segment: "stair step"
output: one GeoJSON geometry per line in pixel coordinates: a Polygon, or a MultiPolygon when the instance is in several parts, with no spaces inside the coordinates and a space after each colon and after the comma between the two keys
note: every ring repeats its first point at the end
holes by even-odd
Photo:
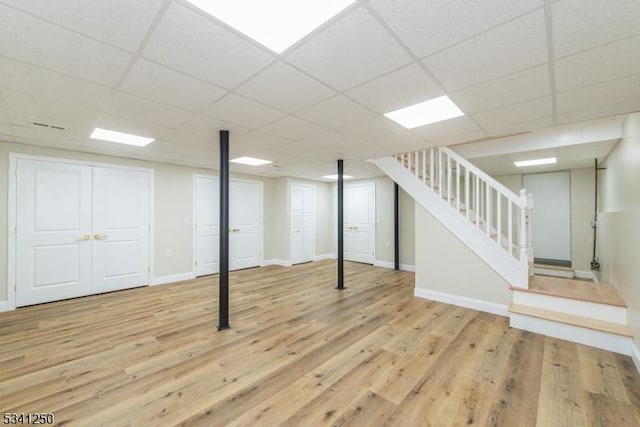
{"type": "Polygon", "coordinates": [[[587,282],[580,280],[556,277],[535,275],[529,279],[529,289],[517,288],[511,288],[518,291],[541,294],[608,305],[626,308],[627,307],[623,299],[619,295],[615,286],[610,284],[587,282]]]}
{"type": "Polygon", "coordinates": [[[584,328],[630,338],[634,336],[628,326],[579,316],[570,315],[563,313],[535,308],[514,304],[510,304],[508,311],[514,313],[538,318],[584,328]]]}

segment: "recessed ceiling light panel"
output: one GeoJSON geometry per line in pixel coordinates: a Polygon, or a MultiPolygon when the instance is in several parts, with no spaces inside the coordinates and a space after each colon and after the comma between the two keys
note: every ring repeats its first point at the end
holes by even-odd
{"type": "Polygon", "coordinates": [[[391,112],[385,114],[385,116],[408,129],[417,127],[446,120],[465,115],[447,96],[442,96],[391,112]]]}
{"type": "MultiPolygon", "coordinates": [[[[338,179],[338,175],[326,175],[321,178],[337,180],[338,179]]],[[[352,176],[348,175],[343,175],[343,179],[348,179],[353,178],[352,176]]]]}
{"type": "Polygon", "coordinates": [[[259,166],[267,164],[272,163],[272,161],[259,159],[250,157],[240,157],[229,161],[236,163],[253,166],[259,166]]]}
{"type": "Polygon", "coordinates": [[[551,157],[553,158],[536,159],[532,160],[520,161],[514,161],[514,163],[517,167],[521,167],[534,166],[540,165],[555,164],[557,160],[555,157],[551,157]]]}
{"type": "Polygon", "coordinates": [[[275,52],[280,53],[316,29],[352,4],[356,0],[328,0],[316,1],[282,0],[186,0],[190,3],[239,31],[275,52]]]}
{"type": "Polygon", "coordinates": [[[153,138],[144,137],[121,132],[99,128],[95,128],[93,132],[90,136],[90,138],[100,140],[125,144],[143,147],[154,141],[153,138]]]}

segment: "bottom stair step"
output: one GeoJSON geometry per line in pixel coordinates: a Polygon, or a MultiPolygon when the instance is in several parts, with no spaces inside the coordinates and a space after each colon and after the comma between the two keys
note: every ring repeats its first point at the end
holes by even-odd
{"type": "Polygon", "coordinates": [[[552,311],[514,304],[509,305],[509,312],[538,318],[593,330],[631,338],[633,334],[628,326],[599,320],[552,311]]]}

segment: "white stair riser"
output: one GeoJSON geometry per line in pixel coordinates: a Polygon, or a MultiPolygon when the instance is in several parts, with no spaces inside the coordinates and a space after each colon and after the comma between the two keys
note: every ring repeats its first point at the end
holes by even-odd
{"type": "Polygon", "coordinates": [[[625,355],[631,355],[633,342],[630,338],[608,333],[538,318],[514,313],[510,313],[510,326],[514,328],[529,331],[543,335],[593,347],[625,355]]]}
{"type": "Polygon", "coordinates": [[[570,270],[566,270],[550,269],[539,267],[534,267],[534,273],[537,274],[567,278],[574,278],[574,272],[570,270]]]}
{"type": "Polygon", "coordinates": [[[519,305],[531,307],[599,320],[614,323],[625,325],[627,324],[627,308],[614,306],[553,296],[515,290],[513,292],[513,303],[519,305]]]}

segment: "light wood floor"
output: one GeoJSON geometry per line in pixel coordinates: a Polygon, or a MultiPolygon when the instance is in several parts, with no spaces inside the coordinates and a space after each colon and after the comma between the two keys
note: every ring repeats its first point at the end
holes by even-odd
{"type": "Polygon", "coordinates": [[[477,425],[508,426],[640,426],[640,379],[630,358],[509,328],[507,319],[413,297],[413,274],[357,264],[346,265],[346,291],[333,290],[335,263],[326,261],[285,268],[269,267],[231,273],[231,331],[217,332],[216,276],[177,284],[144,288],[31,307],[0,315],[0,412],[53,412],[59,424],[88,426],[107,425],[297,426],[347,425],[448,426],[477,425]]]}

